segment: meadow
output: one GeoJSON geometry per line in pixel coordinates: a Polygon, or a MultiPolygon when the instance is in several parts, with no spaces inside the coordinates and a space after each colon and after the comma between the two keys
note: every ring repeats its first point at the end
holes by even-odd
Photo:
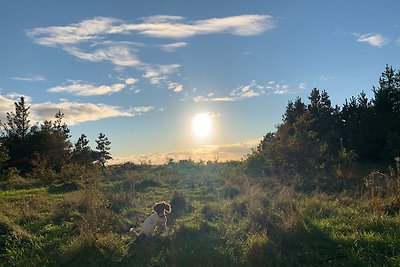
{"type": "MultiPolygon", "coordinates": [[[[13,178],[0,184],[0,265],[5,266],[400,266],[400,213],[399,176],[393,173],[384,177],[387,181],[381,182],[379,187],[369,188],[367,184],[348,190],[325,192],[317,189],[307,192],[299,190],[292,184],[284,183],[275,177],[249,175],[242,162],[196,162],[186,160],[178,162],[171,161],[163,165],[136,165],[130,163],[108,167],[105,177],[100,171],[91,170],[79,178],[69,179],[65,177],[51,183],[40,182],[34,178],[13,178]],[[172,204],[172,212],[168,217],[168,230],[158,227],[151,237],[139,239],[129,229],[139,230],[142,222],[152,211],[152,205],[163,200],[172,204]]],[[[370,175],[360,172],[360,180],[365,177],[382,178],[377,172],[370,175]]]]}

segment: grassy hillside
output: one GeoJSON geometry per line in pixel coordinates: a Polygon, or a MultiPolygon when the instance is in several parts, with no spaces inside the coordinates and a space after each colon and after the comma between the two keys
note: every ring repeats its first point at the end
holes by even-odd
{"type": "Polygon", "coordinates": [[[319,192],[307,193],[295,192],[290,186],[281,184],[272,178],[248,177],[242,170],[239,163],[220,163],[198,164],[188,161],[162,166],[145,166],[125,165],[111,168],[104,179],[95,174],[77,182],[47,185],[20,178],[0,184],[0,262],[5,266],[400,266],[400,199],[398,193],[377,195],[363,189],[358,192],[326,193],[319,192]],[[152,212],[151,207],[162,199],[172,203],[172,212],[168,218],[168,230],[157,229],[152,237],[138,240],[130,228],[139,230],[141,222],[152,212]]]}

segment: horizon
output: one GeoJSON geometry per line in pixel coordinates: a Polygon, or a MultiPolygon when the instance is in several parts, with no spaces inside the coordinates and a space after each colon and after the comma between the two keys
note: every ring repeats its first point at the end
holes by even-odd
{"type": "Polygon", "coordinates": [[[2,61],[0,83],[0,118],[4,119],[5,113],[12,110],[14,101],[22,94],[31,108],[31,123],[51,119],[58,110],[64,113],[74,142],[82,133],[88,135],[92,149],[99,132],[105,133],[111,142],[111,153],[115,163],[127,161],[150,161],[154,164],[165,163],[167,158],[202,160],[238,160],[250,152],[267,132],[273,131],[281,121],[287,102],[299,95],[305,102],[312,88],[328,91],[333,104],[342,105],[346,99],[365,91],[368,98],[372,97],[371,87],[378,84],[380,74],[387,63],[397,69],[399,64],[394,58],[400,51],[400,26],[395,13],[400,4],[395,1],[353,1],[351,6],[345,1],[322,3],[303,1],[286,4],[280,2],[228,1],[192,3],[177,1],[155,5],[144,3],[140,5],[127,1],[116,3],[110,1],[81,3],[77,1],[58,3],[47,1],[25,3],[17,2],[0,3],[0,28],[5,38],[0,47],[2,61]],[[193,121],[197,114],[206,114],[207,120],[194,130],[193,121]]]}

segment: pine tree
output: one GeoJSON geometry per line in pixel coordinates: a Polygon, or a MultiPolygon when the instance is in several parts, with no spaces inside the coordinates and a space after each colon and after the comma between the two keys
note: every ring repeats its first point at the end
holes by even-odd
{"type": "Polygon", "coordinates": [[[72,160],[77,163],[85,166],[90,164],[93,162],[92,151],[89,145],[89,141],[86,136],[87,135],[82,134],[75,144],[72,153],[72,160]]]}
{"type": "Polygon", "coordinates": [[[5,135],[10,138],[16,138],[21,140],[25,140],[29,132],[29,125],[30,121],[28,118],[30,113],[29,111],[30,107],[26,107],[25,103],[25,99],[22,95],[19,102],[14,102],[15,108],[15,112],[6,112],[6,123],[2,123],[2,126],[5,132],[5,135]]]}
{"type": "Polygon", "coordinates": [[[98,139],[96,140],[97,146],[96,145],[97,152],[96,154],[97,160],[102,169],[103,175],[105,172],[105,167],[106,169],[105,163],[106,165],[107,160],[112,159],[110,152],[109,153],[111,143],[106,136],[102,133],[100,133],[98,139]]]}

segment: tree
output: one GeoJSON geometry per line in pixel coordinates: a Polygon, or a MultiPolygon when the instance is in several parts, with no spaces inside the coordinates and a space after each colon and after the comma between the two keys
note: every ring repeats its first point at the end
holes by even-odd
{"type": "Polygon", "coordinates": [[[379,150],[377,152],[379,156],[378,161],[391,161],[400,154],[400,72],[387,65],[379,80],[379,87],[377,88],[373,87],[374,98],[373,102],[374,120],[372,121],[374,125],[374,138],[379,150]]]}
{"type": "Polygon", "coordinates": [[[63,166],[69,162],[71,153],[71,143],[69,139],[70,138],[68,126],[63,122],[64,114],[59,111],[55,115],[55,121],[46,120],[40,125],[32,127],[29,140],[31,149],[33,153],[32,159],[35,164],[39,163],[46,166],[41,166],[52,170],[56,172],[59,172],[63,166]]]}
{"type": "Polygon", "coordinates": [[[8,152],[10,158],[7,163],[8,167],[15,167],[24,172],[30,171],[29,163],[32,155],[27,139],[28,139],[30,132],[29,133],[30,127],[29,125],[30,121],[28,118],[30,113],[29,111],[30,107],[26,107],[25,99],[22,95],[19,101],[14,103],[15,108],[15,112],[6,112],[6,123],[0,123],[3,131],[2,144],[8,152]]]}
{"type": "Polygon", "coordinates": [[[97,149],[96,153],[96,157],[97,161],[101,167],[103,174],[105,171],[105,167],[106,169],[105,162],[106,164],[107,160],[112,159],[110,152],[109,153],[111,143],[106,136],[102,133],[100,133],[98,138],[96,141],[97,144],[96,149],[97,149]]]}
{"type": "Polygon", "coordinates": [[[26,107],[25,103],[25,99],[22,95],[19,102],[14,102],[15,108],[15,112],[6,112],[6,118],[7,122],[2,124],[4,131],[5,129],[6,135],[10,138],[17,138],[21,140],[25,140],[26,136],[28,135],[29,129],[29,125],[30,121],[28,118],[30,113],[29,111],[30,107],[26,107]]]}
{"type": "Polygon", "coordinates": [[[91,148],[88,144],[89,144],[89,140],[87,139],[86,135],[82,134],[75,144],[72,153],[72,161],[85,166],[90,164],[94,161],[91,148]]]}

